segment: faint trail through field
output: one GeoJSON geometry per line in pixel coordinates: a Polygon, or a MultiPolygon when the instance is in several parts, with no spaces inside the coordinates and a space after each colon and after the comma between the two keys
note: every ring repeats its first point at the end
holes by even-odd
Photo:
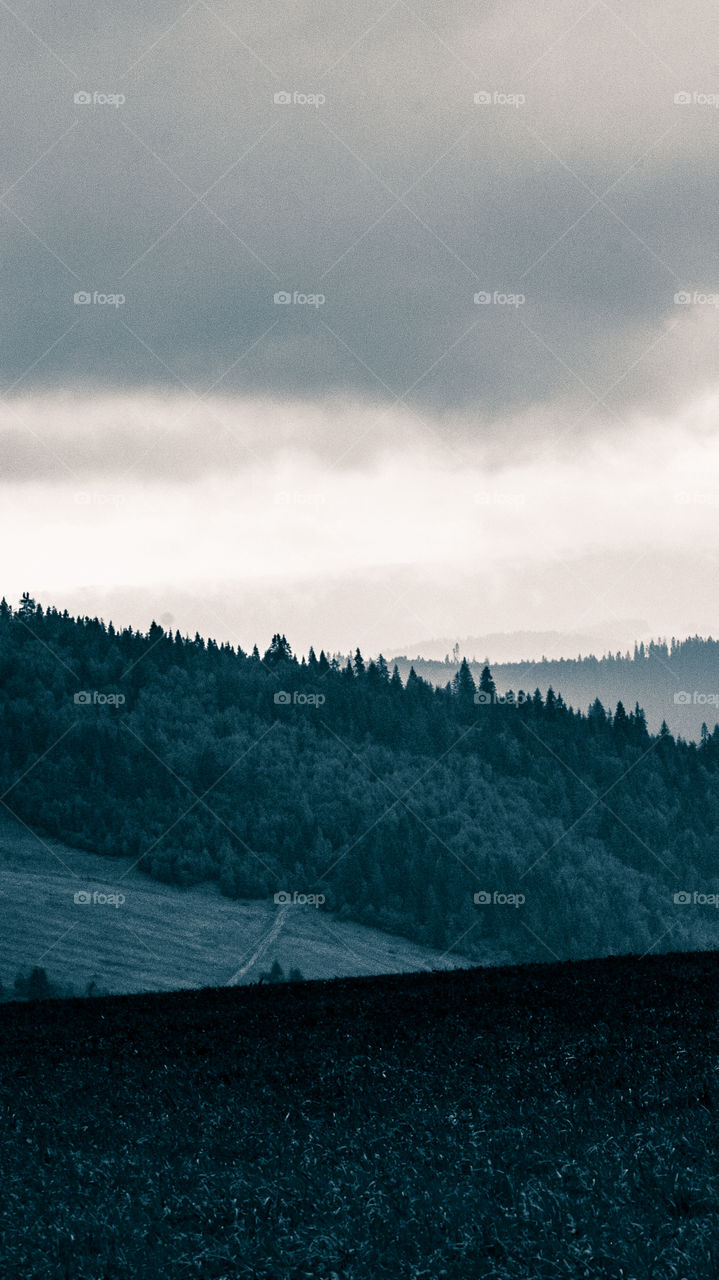
{"type": "Polygon", "coordinates": [[[285,904],[280,910],[271,927],[249,959],[234,973],[227,983],[228,986],[236,985],[276,939],[284,925],[289,907],[285,904]]]}

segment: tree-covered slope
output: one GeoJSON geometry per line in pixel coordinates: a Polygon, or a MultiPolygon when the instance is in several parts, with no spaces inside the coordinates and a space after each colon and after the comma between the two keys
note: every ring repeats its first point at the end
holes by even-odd
{"type": "Polygon", "coordinates": [[[608,713],[597,703],[587,717],[569,710],[559,696],[518,693],[512,702],[496,702],[487,670],[478,689],[465,663],[449,687],[436,689],[411,673],[405,684],[380,661],[365,663],[360,654],[343,669],[322,655],[298,662],[279,634],[263,656],[151,628],[148,636],[43,609],[26,596],[18,609],[0,606],[0,786],[5,806],[34,829],[87,850],[132,856],[152,877],[185,885],[213,878],[230,897],[264,897],[279,892],[323,895],[322,909],[405,935],[425,944],[479,955],[490,944],[521,960],[707,945],[716,940],[715,908],[700,896],[714,892],[719,815],[719,731],[697,746],[647,732],[642,711],[608,713]],[[680,890],[700,897],[674,903],[680,890]]]}

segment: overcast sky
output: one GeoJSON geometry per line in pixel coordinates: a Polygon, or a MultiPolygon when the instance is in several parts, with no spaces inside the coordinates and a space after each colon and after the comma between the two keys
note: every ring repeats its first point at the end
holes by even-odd
{"type": "Polygon", "coordinates": [[[719,13],[711,0],[538,0],[450,4],[432,0],[257,4],[16,0],[0,7],[2,150],[0,158],[0,533],[4,550],[2,591],[145,626],[153,616],[248,645],[284,630],[295,647],[394,649],[424,637],[520,630],[580,630],[642,617],[653,634],[718,633],[714,585],[719,554],[719,267],[716,248],[719,201],[719,13]]]}

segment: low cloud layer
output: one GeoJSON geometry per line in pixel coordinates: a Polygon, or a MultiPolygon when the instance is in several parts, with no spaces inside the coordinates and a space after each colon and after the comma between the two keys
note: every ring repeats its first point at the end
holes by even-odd
{"type": "MultiPolygon", "coordinates": [[[[579,631],[590,622],[642,615],[655,634],[713,630],[713,585],[719,553],[719,442],[714,428],[719,398],[711,397],[686,407],[681,419],[638,419],[627,438],[560,442],[555,449],[505,458],[501,466],[480,448],[456,455],[437,430],[386,414],[383,449],[350,462],[343,452],[375,418],[356,409],[306,412],[305,424],[316,448],[266,447],[267,407],[244,406],[245,448],[206,431],[196,402],[169,404],[163,419],[159,405],[70,403],[55,423],[53,453],[63,466],[47,463],[40,435],[48,404],[43,400],[24,403],[45,469],[31,466],[0,486],[0,537],[15,550],[3,587],[12,597],[29,588],[47,601],[143,626],[167,609],[187,631],[202,625],[213,634],[248,645],[281,627],[298,644],[396,646],[413,637],[446,634],[449,621],[459,634],[520,629],[579,631]],[[94,410],[110,423],[127,425],[119,444],[96,453],[94,410]]],[[[7,427],[0,426],[0,441],[18,444],[7,427]]]]}

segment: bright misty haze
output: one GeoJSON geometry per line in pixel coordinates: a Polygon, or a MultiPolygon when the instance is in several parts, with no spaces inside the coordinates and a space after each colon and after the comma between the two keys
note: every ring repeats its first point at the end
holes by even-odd
{"type": "Polygon", "coordinates": [[[145,628],[152,619],[251,647],[281,628],[294,646],[395,651],[448,636],[559,632],[555,652],[578,652],[577,636],[600,633],[613,648],[643,637],[717,633],[713,594],[719,543],[716,209],[719,202],[718,15],[712,0],[461,3],[371,0],[355,7],[283,1],[248,9],[220,0],[54,4],[29,0],[0,10],[0,32],[8,68],[2,87],[0,342],[2,353],[0,534],[7,558],[2,589],[12,602],[26,589],[44,603],[145,628]]]}

